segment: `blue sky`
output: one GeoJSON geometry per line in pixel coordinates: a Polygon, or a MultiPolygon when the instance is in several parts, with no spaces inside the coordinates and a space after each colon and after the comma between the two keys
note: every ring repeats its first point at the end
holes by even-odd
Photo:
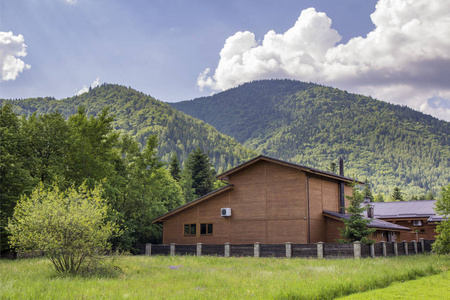
{"type": "Polygon", "coordinates": [[[166,102],[186,100],[224,90],[251,80],[266,78],[289,78],[320,83],[375,97],[390,102],[402,104],[446,120],[450,121],[450,28],[450,7],[446,0],[427,1],[423,0],[384,0],[270,1],[128,0],[0,0],[0,62],[2,69],[0,98],[20,98],[53,96],[59,99],[72,96],[89,86],[104,82],[129,86],[166,102]]]}

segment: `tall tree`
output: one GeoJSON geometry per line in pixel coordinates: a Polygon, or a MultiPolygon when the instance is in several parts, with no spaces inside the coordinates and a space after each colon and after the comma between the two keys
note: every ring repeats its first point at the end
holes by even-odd
{"type": "Polygon", "coordinates": [[[190,154],[187,160],[185,169],[187,173],[192,180],[192,187],[196,196],[196,197],[200,197],[213,191],[214,185],[214,181],[215,171],[211,163],[208,155],[199,147],[190,154]]]}
{"type": "Polygon", "coordinates": [[[374,242],[368,238],[376,230],[373,228],[368,228],[367,226],[370,222],[370,220],[363,217],[363,213],[368,209],[368,206],[362,206],[364,198],[363,194],[358,190],[356,186],[353,186],[352,192],[352,196],[345,196],[350,200],[350,204],[348,208],[346,208],[346,212],[350,214],[349,219],[342,219],[344,223],[344,228],[340,228],[341,234],[343,240],[338,241],[343,243],[359,241],[365,243],[370,243],[374,242]]]}
{"type": "Polygon", "coordinates": [[[402,193],[399,187],[397,186],[396,186],[393,191],[392,195],[392,199],[395,201],[404,201],[402,193]]]}
{"type": "Polygon", "coordinates": [[[23,150],[28,149],[27,139],[23,135],[20,129],[20,121],[16,114],[14,114],[10,105],[6,104],[0,108],[0,251],[10,249],[7,243],[8,235],[5,229],[8,219],[12,217],[15,205],[19,199],[21,194],[31,192],[34,181],[25,165],[27,160],[23,150]]]}
{"type": "Polygon", "coordinates": [[[337,164],[335,162],[331,162],[329,166],[329,172],[333,173],[337,173],[337,164]]]}
{"type": "Polygon", "coordinates": [[[437,226],[436,231],[439,235],[436,237],[436,241],[432,244],[433,251],[439,254],[450,254],[450,183],[449,185],[442,187],[441,197],[436,201],[435,209],[436,213],[442,216],[448,220],[443,221],[437,226]]]}
{"type": "Polygon", "coordinates": [[[180,163],[177,156],[176,152],[172,155],[171,159],[170,164],[169,164],[171,176],[177,181],[180,181],[181,177],[181,170],[180,163]]]}

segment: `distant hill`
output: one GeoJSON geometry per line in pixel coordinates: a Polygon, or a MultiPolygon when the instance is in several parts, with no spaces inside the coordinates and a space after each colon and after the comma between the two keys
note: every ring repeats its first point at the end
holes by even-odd
{"type": "Polygon", "coordinates": [[[25,115],[30,115],[35,112],[39,114],[51,112],[58,110],[67,117],[77,112],[78,107],[82,105],[86,107],[89,115],[96,115],[106,106],[110,106],[110,112],[115,115],[114,128],[133,135],[143,145],[149,135],[156,134],[159,140],[158,154],[167,162],[174,151],[182,162],[189,153],[199,146],[210,155],[213,163],[219,172],[237,165],[255,156],[256,152],[245,148],[234,139],[220,133],[210,125],[185,114],[160,101],[133,89],[122,86],[110,84],[104,84],[81,95],[59,100],[52,98],[34,98],[19,100],[0,100],[0,104],[7,102],[12,103],[16,112],[25,115]]]}
{"type": "Polygon", "coordinates": [[[376,191],[389,195],[395,186],[399,186],[404,193],[418,195],[431,190],[436,194],[440,191],[440,187],[450,182],[450,123],[416,111],[404,106],[394,105],[367,97],[320,85],[289,80],[262,80],[245,84],[215,95],[177,103],[170,103],[173,107],[212,125],[221,132],[235,138],[245,146],[263,154],[277,158],[326,170],[332,162],[337,162],[338,157],[344,157],[347,175],[355,175],[361,180],[368,178],[376,191]]]}

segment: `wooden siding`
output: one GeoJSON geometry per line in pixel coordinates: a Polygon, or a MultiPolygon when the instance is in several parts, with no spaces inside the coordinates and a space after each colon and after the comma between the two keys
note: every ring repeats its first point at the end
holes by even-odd
{"type": "MultiPolygon", "coordinates": [[[[211,244],[222,244],[228,242],[235,244],[245,244],[257,242],[267,244],[275,244],[289,242],[300,244],[313,243],[327,240],[327,230],[326,221],[322,214],[323,209],[335,211],[339,211],[339,184],[336,180],[315,175],[306,175],[303,171],[267,161],[262,160],[243,169],[229,177],[229,183],[233,185],[233,189],[219,194],[170,216],[164,220],[163,243],[190,244],[200,243],[211,244]],[[200,236],[200,223],[213,223],[213,236],[200,236]],[[183,236],[184,224],[197,224],[197,236],[183,236]],[[231,207],[232,217],[220,217],[220,208],[231,207]]],[[[346,188],[346,195],[350,191],[346,188]]]]}

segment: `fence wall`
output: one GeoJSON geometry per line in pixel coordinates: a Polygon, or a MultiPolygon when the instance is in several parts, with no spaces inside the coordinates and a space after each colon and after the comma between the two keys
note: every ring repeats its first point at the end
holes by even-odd
{"type": "Polygon", "coordinates": [[[237,257],[251,256],[256,257],[268,257],[289,258],[293,257],[304,258],[345,258],[386,257],[404,255],[410,255],[431,252],[431,246],[434,240],[428,240],[420,239],[420,241],[402,242],[383,242],[372,244],[364,244],[357,242],[346,244],[327,244],[320,242],[316,244],[294,244],[290,243],[282,244],[232,244],[228,243],[222,244],[211,244],[179,245],[175,244],[165,245],[146,244],[145,251],[145,255],[192,255],[201,256],[203,255],[228,257],[232,256],[237,257]]]}

